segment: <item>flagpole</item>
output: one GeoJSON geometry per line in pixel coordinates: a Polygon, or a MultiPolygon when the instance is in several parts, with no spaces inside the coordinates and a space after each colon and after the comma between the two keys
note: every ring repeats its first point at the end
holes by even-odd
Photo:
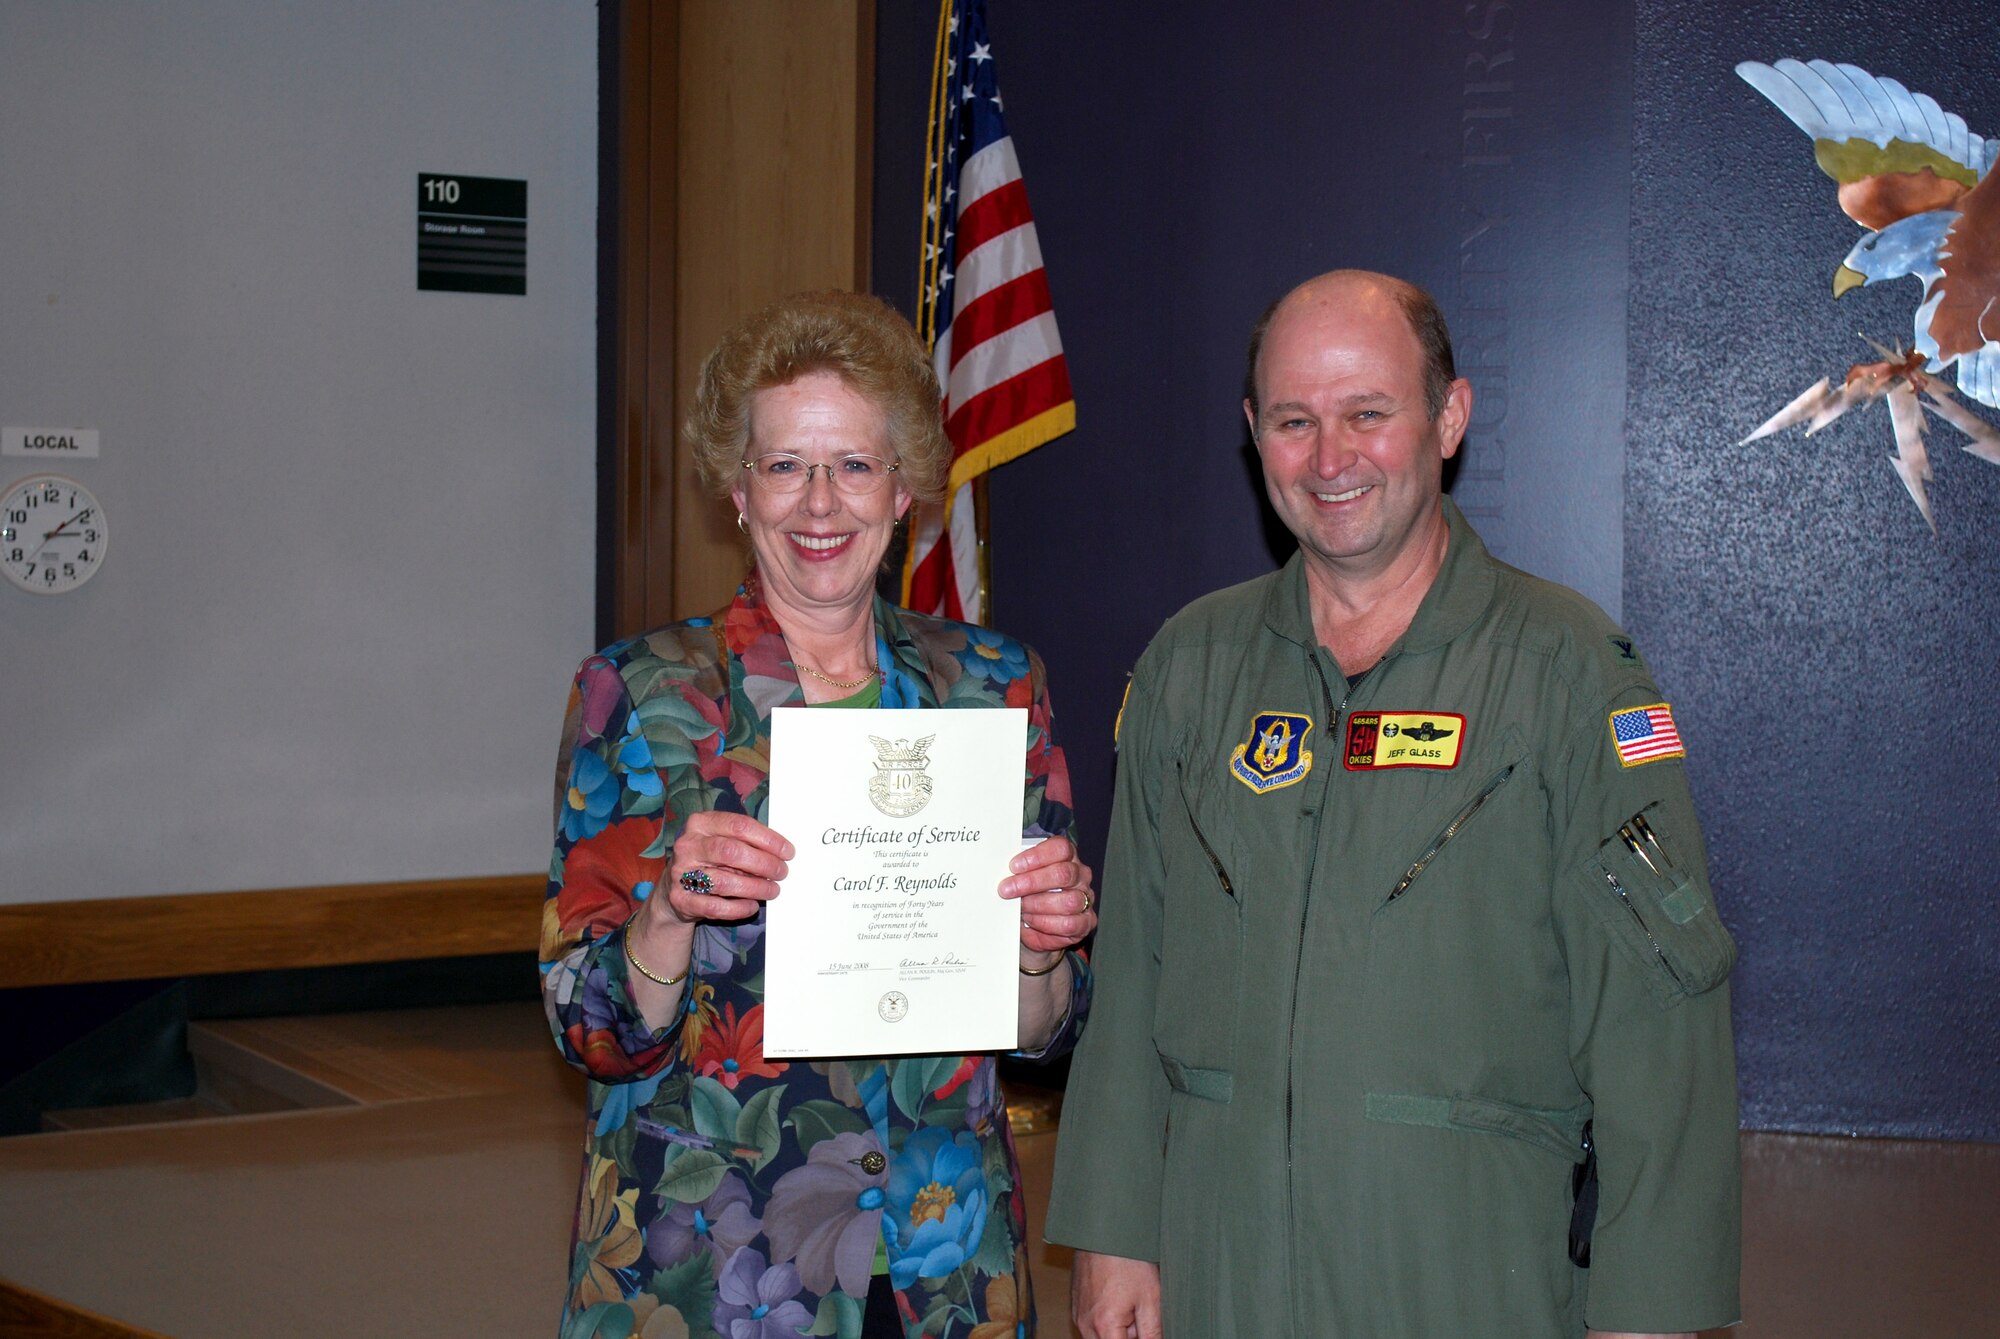
{"type": "Polygon", "coordinates": [[[980,617],[976,621],[989,628],[993,626],[989,526],[988,474],[983,472],[972,481],[977,555],[977,578],[980,607],[980,617]]]}
{"type": "Polygon", "coordinates": [[[941,0],[936,32],[926,140],[925,203],[920,236],[920,268],[917,298],[918,332],[927,351],[934,349],[937,331],[934,291],[940,266],[944,223],[943,158],[944,124],[940,112],[948,38],[948,24],[953,0],[941,0]]]}
{"type": "MultiPolygon", "coordinates": [[[[941,113],[950,15],[954,0],[940,0],[936,31],[926,133],[926,152],[923,211],[920,220],[919,272],[915,301],[916,329],[926,353],[934,353],[937,334],[936,287],[942,262],[943,214],[943,142],[945,130],[941,113]]],[[[899,600],[910,604],[914,579],[920,557],[917,545],[919,525],[927,507],[920,503],[908,513],[899,600]]]]}

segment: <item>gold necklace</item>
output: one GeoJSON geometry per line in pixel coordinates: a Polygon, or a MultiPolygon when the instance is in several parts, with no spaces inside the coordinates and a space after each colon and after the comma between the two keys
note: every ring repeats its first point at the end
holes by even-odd
{"type": "Polygon", "coordinates": [[[826,684],[851,692],[864,687],[879,675],[879,669],[871,668],[862,678],[852,681],[840,681],[824,674],[802,661],[795,659],[794,663],[797,668],[826,684]]]}

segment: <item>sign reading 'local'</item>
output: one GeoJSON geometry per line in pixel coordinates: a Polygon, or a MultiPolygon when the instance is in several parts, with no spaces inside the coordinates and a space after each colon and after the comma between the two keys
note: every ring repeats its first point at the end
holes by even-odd
{"type": "Polygon", "coordinates": [[[99,457],[99,433],[96,429],[11,427],[0,428],[0,455],[15,457],[73,459],[95,458],[99,457]]]}

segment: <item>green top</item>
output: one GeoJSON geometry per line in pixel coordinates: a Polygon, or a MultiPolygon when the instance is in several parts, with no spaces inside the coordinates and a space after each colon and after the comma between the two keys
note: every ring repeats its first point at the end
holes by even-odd
{"type": "Polygon", "coordinates": [[[835,708],[877,708],[881,703],[881,681],[880,674],[872,675],[866,686],[849,696],[820,703],[809,703],[809,706],[835,708]]]}

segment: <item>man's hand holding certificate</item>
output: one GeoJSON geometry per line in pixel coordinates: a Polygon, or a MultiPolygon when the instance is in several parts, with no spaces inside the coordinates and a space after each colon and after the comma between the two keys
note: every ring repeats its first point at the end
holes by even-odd
{"type": "Polygon", "coordinates": [[[764,1053],[771,1058],[911,1053],[948,1054],[1014,1049],[1018,1042],[1018,976],[1022,907],[996,893],[1021,845],[1027,712],[1020,709],[938,711],[779,709],[773,712],[768,820],[797,849],[779,895],[766,911],[764,1053]]]}

